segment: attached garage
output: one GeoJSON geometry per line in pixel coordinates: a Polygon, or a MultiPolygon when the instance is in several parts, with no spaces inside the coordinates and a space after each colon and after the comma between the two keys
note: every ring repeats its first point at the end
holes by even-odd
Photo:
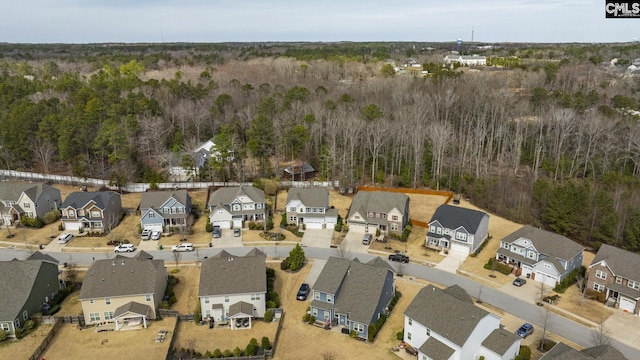
{"type": "Polygon", "coordinates": [[[322,229],[323,227],[323,219],[311,218],[305,218],[305,225],[307,229],[322,229]]]}
{"type": "Polygon", "coordinates": [[[546,285],[551,287],[555,287],[557,283],[557,278],[540,272],[539,271],[535,271],[534,276],[535,274],[534,279],[537,281],[542,282],[546,285]]]}
{"type": "Polygon", "coordinates": [[[363,223],[350,222],[348,225],[349,229],[349,231],[358,231],[364,233],[366,228],[366,225],[363,223]]]}
{"type": "Polygon", "coordinates": [[[64,222],[64,226],[65,230],[69,231],[76,230],[76,231],[80,229],[81,225],[81,223],[79,222],[64,222]]]}
{"type": "Polygon", "coordinates": [[[227,220],[215,220],[217,221],[213,221],[212,225],[214,226],[218,226],[222,229],[230,229],[231,227],[232,222],[227,220]]]}
{"type": "Polygon", "coordinates": [[[242,228],[242,219],[234,219],[233,222],[233,228],[242,228]]]}
{"type": "Polygon", "coordinates": [[[631,313],[634,313],[636,305],[636,301],[628,298],[624,297],[621,296],[620,299],[619,308],[624,311],[631,313]]]}
{"type": "Polygon", "coordinates": [[[163,224],[161,223],[156,223],[152,224],[146,224],[144,225],[144,229],[147,229],[151,231],[158,231],[163,232],[163,224]]]}
{"type": "Polygon", "coordinates": [[[467,255],[470,253],[470,248],[467,246],[463,244],[459,244],[453,241],[451,241],[450,247],[451,251],[453,251],[467,255]]]}

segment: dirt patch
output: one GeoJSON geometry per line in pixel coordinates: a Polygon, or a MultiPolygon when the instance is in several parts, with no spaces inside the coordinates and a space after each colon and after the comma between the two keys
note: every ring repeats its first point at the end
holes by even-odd
{"type": "Polygon", "coordinates": [[[177,300],[171,309],[177,311],[181,314],[193,314],[198,304],[198,293],[200,272],[200,268],[199,264],[187,265],[178,266],[176,273],[175,263],[171,261],[168,261],[164,264],[168,267],[169,275],[176,277],[179,282],[174,288],[174,292],[177,300]]]}
{"type": "MultiPolygon", "coordinates": [[[[155,339],[159,330],[169,330],[168,336],[172,336],[176,318],[166,318],[159,321],[150,321],[146,329],[127,331],[95,333],[93,326],[82,330],[75,325],[64,324],[59,328],[58,332],[42,355],[42,358],[50,359],[83,360],[89,357],[93,359],[164,359],[168,351],[170,341],[156,343],[155,339]]],[[[10,358],[18,358],[13,356],[10,358]]]]}
{"type": "Polygon", "coordinates": [[[18,340],[8,339],[4,341],[0,342],[0,359],[28,359],[41,344],[53,326],[54,325],[39,325],[29,334],[18,340]]]}

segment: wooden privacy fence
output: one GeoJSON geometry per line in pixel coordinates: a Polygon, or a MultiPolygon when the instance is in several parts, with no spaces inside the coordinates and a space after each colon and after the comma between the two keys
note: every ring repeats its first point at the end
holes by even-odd
{"type": "Polygon", "coordinates": [[[57,331],[63,322],[59,318],[54,324],[40,344],[34,352],[27,360],[39,360],[41,355],[44,351],[55,335],[57,331]]]}

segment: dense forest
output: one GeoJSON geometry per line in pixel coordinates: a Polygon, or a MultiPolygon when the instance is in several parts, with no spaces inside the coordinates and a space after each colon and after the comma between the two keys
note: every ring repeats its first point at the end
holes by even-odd
{"type": "Polygon", "coordinates": [[[376,184],[400,187],[429,187],[462,193],[479,206],[515,221],[541,226],[597,248],[602,242],[640,252],[640,75],[629,70],[640,63],[640,44],[492,44],[488,46],[416,43],[231,43],[227,44],[118,44],[56,45],[0,44],[0,165],[4,168],[105,178],[116,184],[136,181],[157,182],[165,180],[171,161],[189,170],[196,166],[190,152],[204,141],[213,138],[220,156],[211,159],[193,180],[251,180],[261,177],[279,177],[282,166],[296,162],[310,162],[317,170],[318,179],[340,180],[342,184],[376,184]],[[443,57],[451,51],[487,56],[489,66],[473,68],[443,65],[443,57]],[[423,66],[417,71],[395,71],[410,58],[423,66]]]}

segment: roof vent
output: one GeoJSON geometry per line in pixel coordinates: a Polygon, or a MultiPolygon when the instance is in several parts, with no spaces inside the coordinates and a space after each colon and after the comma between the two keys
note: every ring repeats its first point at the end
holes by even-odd
{"type": "Polygon", "coordinates": [[[122,259],[121,265],[125,265],[124,259],[123,261],[122,259]]]}
{"type": "Polygon", "coordinates": [[[115,266],[115,261],[112,261],[112,266],[115,266]]]}

